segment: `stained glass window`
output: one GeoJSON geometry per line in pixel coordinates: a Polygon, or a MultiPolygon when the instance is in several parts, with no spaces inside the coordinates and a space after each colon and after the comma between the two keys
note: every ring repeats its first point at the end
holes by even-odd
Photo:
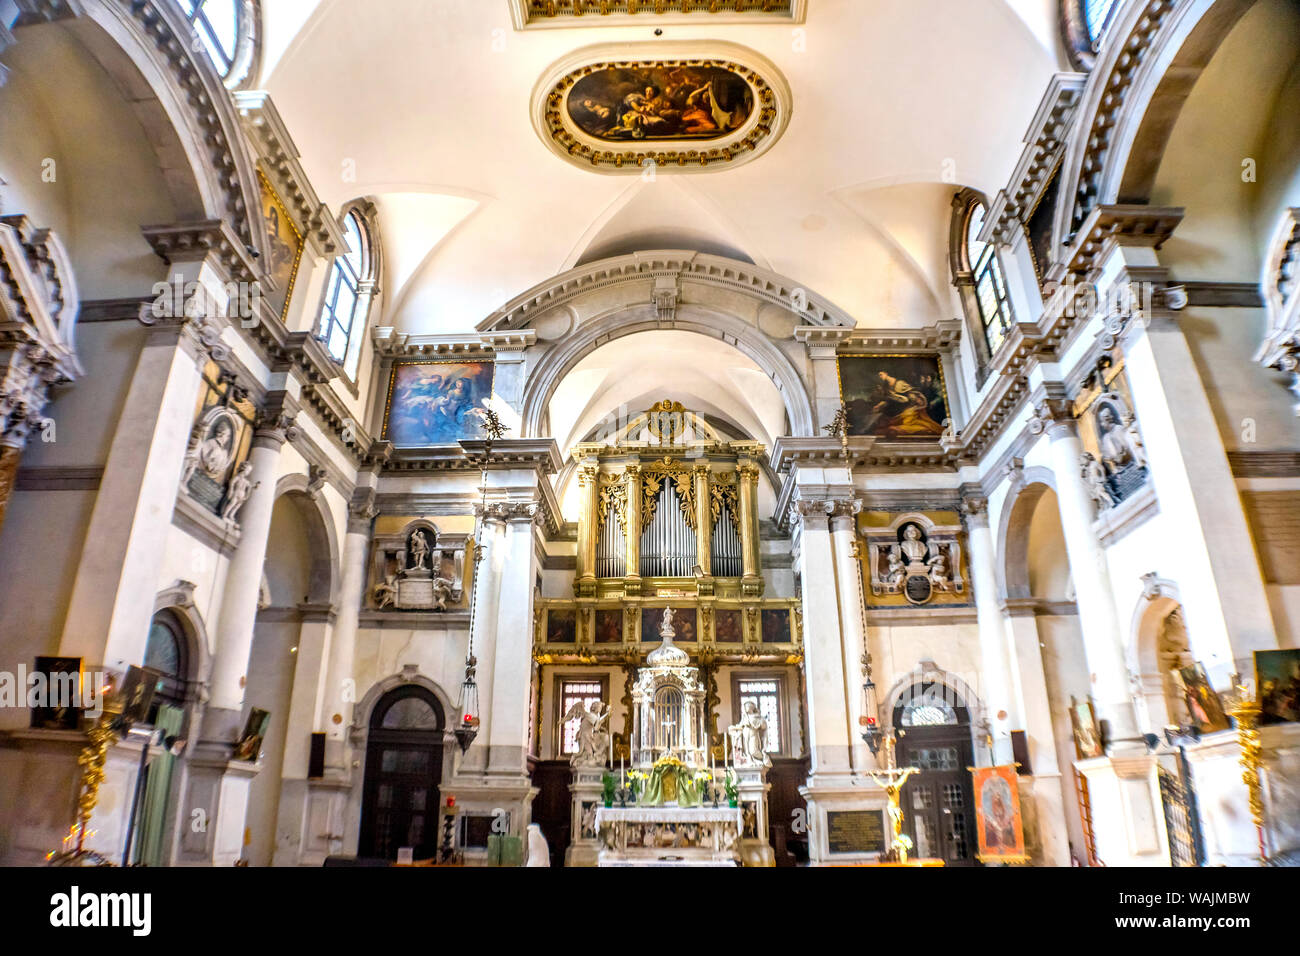
{"type": "MultiPolygon", "coordinates": [[[[601,682],[585,680],[586,681],[566,681],[561,684],[560,705],[560,713],[565,715],[576,702],[586,707],[595,702],[604,702],[604,691],[601,682]]],[[[579,747],[577,734],[580,726],[580,718],[575,716],[561,726],[561,742],[560,753],[566,755],[578,752],[579,747]]]]}
{"type": "Polygon", "coordinates": [[[984,225],[986,210],[983,204],[977,202],[972,205],[968,216],[966,234],[967,260],[970,266],[975,286],[978,309],[990,355],[996,352],[1009,333],[1012,322],[1012,314],[1004,276],[993,243],[980,241],[978,236],[984,225]]]}
{"type": "Polygon", "coordinates": [[[763,679],[761,680],[742,680],[738,682],[739,702],[739,711],[742,716],[746,702],[754,700],[760,714],[767,723],[765,750],[770,753],[778,753],[782,751],[781,691],[781,682],[776,679],[763,679]]]}
{"type": "Polygon", "coordinates": [[[363,280],[370,278],[372,259],[369,229],[357,210],[351,210],[345,215],[342,224],[349,251],[336,257],[333,261],[322,304],[322,311],[316,335],[325,345],[331,356],[344,367],[350,377],[354,377],[359,359],[361,334],[366,326],[369,297],[361,288],[363,280]]]}

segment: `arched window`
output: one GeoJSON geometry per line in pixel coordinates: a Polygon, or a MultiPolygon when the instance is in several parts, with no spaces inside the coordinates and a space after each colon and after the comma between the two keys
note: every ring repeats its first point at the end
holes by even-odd
{"type": "Polygon", "coordinates": [[[154,708],[161,704],[168,704],[179,707],[184,705],[189,669],[187,642],[184,629],[176,615],[172,611],[164,610],[157,613],[152,620],[146,646],[144,665],[161,673],[162,681],[154,699],[154,708]]]}
{"type": "Polygon", "coordinates": [[[989,357],[996,352],[1010,331],[1013,319],[1004,276],[994,243],[980,241],[978,236],[984,225],[986,208],[982,201],[973,201],[968,208],[966,219],[964,261],[973,281],[975,303],[989,357]]]}
{"type": "Polygon", "coordinates": [[[1118,5],[1118,0],[1081,0],[1084,20],[1089,37],[1095,47],[1105,29],[1108,25],[1115,9],[1118,5]]]}
{"type": "Polygon", "coordinates": [[[239,44],[241,23],[240,4],[237,0],[180,0],[180,4],[196,35],[211,57],[218,73],[224,78],[229,75],[235,62],[239,44]]]}
{"type": "Polygon", "coordinates": [[[326,286],[316,335],[325,345],[329,353],[344,369],[350,379],[355,379],[370,305],[374,294],[376,257],[370,226],[358,207],[344,213],[342,226],[349,250],[335,257],[326,286]]]}

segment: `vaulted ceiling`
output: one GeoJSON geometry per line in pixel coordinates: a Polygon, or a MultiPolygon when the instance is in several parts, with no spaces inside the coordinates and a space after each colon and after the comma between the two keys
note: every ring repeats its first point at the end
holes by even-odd
{"type": "Polygon", "coordinates": [[[594,259],[644,248],[691,248],[744,259],[795,278],[870,326],[917,326],[953,316],[945,259],[950,197],[958,184],[993,193],[1003,185],[1021,149],[1021,140],[1050,74],[1064,67],[1055,26],[1055,0],[810,0],[806,24],[728,24],[710,20],[663,26],[662,41],[715,40],[746,46],[774,63],[790,86],[793,107],[789,126],[770,151],[743,166],[698,172],[661,170],[653,180],[596,173],[570,165],[543,145],[530,120],[530,94],[550,65],[586,45],[655,41],[656,22],[515,31],[506,0],[387,0],[373,4],[346,0],[266,0],[262,85],[273,94],[321,197],[334,209],[360,195],[377,202],[388,265],[384,323],[412,332],[467,331],[509,298],[566,269],[594,259]]]}

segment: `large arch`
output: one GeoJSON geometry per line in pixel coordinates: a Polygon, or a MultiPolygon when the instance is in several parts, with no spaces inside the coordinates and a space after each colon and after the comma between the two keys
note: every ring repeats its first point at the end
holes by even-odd
{"type": "Polygon", "coordinates": [[[1000,513],[998,531],[995,539],[1000,560],[994,564],[999,594],[1004,599],[1022,599],[1031,597],[1029,569],[1029,529],[1033,516],[1046,492],[1056,492],[1055,476],[1049,468],[1033,466],[1022,470],[1023,484],[1018,481],[1009,491],[1000,513]]]}
{"type": "Polygon", "coordinates": [[[340,573],[340,554],[337,527],[324,496],[311,491],[307,477],[301,474],[282,476],[277,483],[275,495],[277,504],[282,497],[287,497],[295,507],[308,537],[308,547],[312,558],[309,573],[308,603],[333,606],[337,604],[340,573]]]}
{"type": "Polygon", "coordinates": [[[1053,231],[1053,249],[1063,250],[1088,214],[1100,204],[1147,202],[1168,141],[1187,97],[1219,46],[1256,0],[1136,0],[1118,9],[1084,91],[1075,133],[1065,153],[1061,169],[1061,191],[1053,231]]]}

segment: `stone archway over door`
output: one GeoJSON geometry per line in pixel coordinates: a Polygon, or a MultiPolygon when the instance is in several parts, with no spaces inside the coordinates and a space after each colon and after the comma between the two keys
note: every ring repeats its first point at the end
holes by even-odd
{"type": "Polygon", "coordinates": [[[436,855],[443,758],[445,718],[441,704],[433,693],[418,684],[405,684],[387,692],[379,701],[371,714],[366,749],[359,849],[359,857],[394,860],[401,848],[411,847],[415,859],[431,859],[436,855]]]}

